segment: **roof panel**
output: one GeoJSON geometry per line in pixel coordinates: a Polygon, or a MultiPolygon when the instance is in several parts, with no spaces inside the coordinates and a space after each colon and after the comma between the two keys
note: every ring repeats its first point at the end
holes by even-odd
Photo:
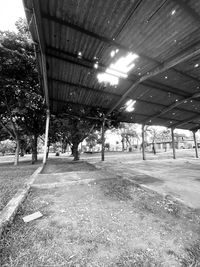
{"type": "MultiPolygon", "coordinates": [[[[159,124],[171,127],[176,124],[180,127],[191,129],[200,125],[198,117],[200,113],[200,100],[196,94],[199,92],[200,82],[199,65],[195,67],[200,60],[200,31],[199,27],[200,15],[200,1],[190,0],[181,5],[175,4],[175,1],[157,0],[149,0],[145,1],[137,0],[58,0],[24,0],[28,21],[31,22],[30,28],[34,41],[41,44],[42,52],[46,59],[49,93],[51,99],[51,107],[54,112],[61,110],[65,103],[70,102],[91,106],[98,106],[109,110],[113,107],[118,110],[122,107],[129,98],[136,99],[135,111],[131,114],[122,112],[118,119],[140,123],[150,121],[155,124],[159,124]],[[100,84],[97,79],[97,74],[103,71],[118,58],[130,52],[138,53],[139,57],[135,62],[135,67],[131,70],[127,79],[121,79],[116,87],[108,84],[100,84]],[[120,49],[115,58],[111,58],[110,54],[113,49],[120,49]],[[31,20],[30,12],[34,7],[36,20],[31,20]],[[176,57],[175,63],[164,69],[165,63],[173,62],[176,57]],[[190,12],[182,6],[187,5],[194,10],[190,12]],[[98,61],[99,69],[94,69],[94,63],[98,61]],[[185,102],[177,106],[178,102],[184,98],[185,102]],[[160,71],[154,72],[158,75],[153,74],[155,69],[160,71]],[[184,58],[187,50],[189,54],[184,58]]],[[[40,69],[42,75],[42,68],[40,69]]]]}

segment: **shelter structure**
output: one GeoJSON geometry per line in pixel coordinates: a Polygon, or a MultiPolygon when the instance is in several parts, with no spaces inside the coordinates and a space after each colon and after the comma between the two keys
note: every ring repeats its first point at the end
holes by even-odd
{"type": "MultiPolygon", "coordinates": [[[[39,69],[44,90],[47,108],[46,136],[48,136],[49,112],[57,113],[68,103],[93,107],[100,107],[104,109],[105,113],[102,119],[102,126],[109,114],[113,111],[117,112],[119,121],[134,123],[139,123],[143,125],[160,125],[172,128],[172,144],[174,136],[173,132],[175,128],[187,129],[193,131],[195,140],[195,133],[200,127],[200,7],[200,1],[196,0],[83,0],[23,0],[27,19],[32,36],[36,46],[39,69]]],[[[145,155],[143,148],[143,159],[145,155]]]]}

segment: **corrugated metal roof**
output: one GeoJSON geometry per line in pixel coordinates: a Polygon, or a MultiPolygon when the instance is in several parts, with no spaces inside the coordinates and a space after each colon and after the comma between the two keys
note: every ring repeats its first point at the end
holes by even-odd
{"type": "MultiPolygon", "coordinates": [[[[68,103],[99,107],[109,111],[121,98],[132,85],[142,77],[151,74],[154,67],[162,68],[163,64],[178,56],[189,49],[196,48],[200,43],[200,31],[199,27],[200,15],[200,1],[193,0],[184,2],[184,8],[177,1],[155,0],[97,0],[24,0],[24,4],[28,21],[32,21],[30,28],[34,41],[40,43],[46,58],[49,96],[52,112],[59,112],[68,103]],[[118,48],[119,52],[115,58],[123,56],[129,51],[136,53],[140,56],[136,61],[136,65],[129,74],[128,79],[121,79],[117,86],[98,83],[97,74],[105,70],[113,60],[110,56],[111,51],[118,48]],[[99,69],[94,68],[95,61],[99,63],[99,69]],[[35,11],[35,19],[31,20],[32,15],[35,11]],[[81,52],[81,56],[77,55],[81,52]]],[[[141,123],[158,124],[170,127],[176,124],[179,128],[190,129],[199,128],[200,122],[200,98],[193,99],[190,97],[200,91],[200,57],[197,53],[185,60],[139,83],[130,92],[116,108],[119,112],[118,120],[141,123]],[[136,99],[135,111],[130,114],[120,109],[129,98],[136,99]],[[160,114],[165,109],[185,98],[186,102],[174,107],[170,110],[160,114]],[[184,121],[188,122],[181,125],[184,121]]]]}

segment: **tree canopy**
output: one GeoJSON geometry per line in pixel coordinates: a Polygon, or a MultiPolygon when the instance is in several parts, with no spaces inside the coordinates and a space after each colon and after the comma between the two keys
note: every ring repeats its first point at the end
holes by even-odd
{"type": "MultiPolygon", "coordinates": [[[[16,153],[16,159],[15,163],[17,164],[21,137],[25,134],[33,138],[34,142],[33,149],[34,151],[34,146],[37,146],[36,137],[44,131],[44,111],[45,109],[44,102],[40,87],[33,44],[26,24],[21,18],[16,24],[18,29],[18,33],[7,31],[4,32],[0,31],[0,121],[1,127],[3,127],[16,142],[17,146],[16,153]]],[[[33,161],[37,159],[36,155],[33,161]]]]}

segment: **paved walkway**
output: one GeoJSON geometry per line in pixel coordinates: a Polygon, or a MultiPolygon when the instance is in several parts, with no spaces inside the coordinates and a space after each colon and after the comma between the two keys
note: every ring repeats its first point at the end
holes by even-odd
{"type": "Polygon", "coordinates": [[[126,160],[123,158],[119,160],[112,158],[113,159],[108,159],[104,162],[96,162],[96,164],[99,168],[106,169],[133,180],[140,184],[161,194],[170,195],[179,200],[183,202],[187,205],[194,208],[200,209],[200,160],[188,158],[189,159],[180,159],[172,160],[168,159],[150,160],[145,161],[139,160],[130,160],[130,157],[126,160]]]}
{"type": "Polygon", "coordinates": [[[156,159],[143,161],[136,158],[131,158],[131,154],[122,154],[120,158],[118,154],[107,157],[105,162],[101,162],[98,158],[92,157],[86,157],[83,161],[83,165],[79,163],[76,168],[70,158],[55,158],[50,160],[45,170],[44,174],[39,175],[35,182],[34,186],[42,188],[61,187],[68,183],[86,183],[95,180],[110,178],[125,177],[161,194],[170,195],[189,206],[200,210],[200,160],[193,158],[175,159],[177,160],[169,159],[156,159]],[[91,165],[85,166],[87,165],[86,158],[89,163],[91,163],[96,167],[91,167],[91,165]],[[77,171],[74,173],[74,166],[77,171]]]}

